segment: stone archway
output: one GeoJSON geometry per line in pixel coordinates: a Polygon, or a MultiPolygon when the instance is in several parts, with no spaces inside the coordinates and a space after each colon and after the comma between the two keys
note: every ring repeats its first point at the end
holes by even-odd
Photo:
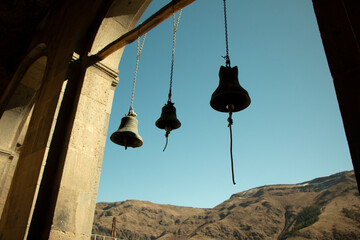
{"type": "MultiPolygon", "coordinates": [[[[14,175],[13,181],[0,223],[0,239],[90,239],[91,232],[102,160],[113,95],[117,81],[117,68],[122,54],[122,50],[117,51],[111,56],[99,63],[87,68],[86,63],[87,46],[93,42],[84,36],[97,33],[90,52],[94,53],[134,27],[151,0],[138,0],[132,1],[114,0],[104,20],[99,17],[104,8],[100,8],[102,1],[97,1],[99,8],[95,18],[102,21],[99,30],[91,17],[86,21],[86,17],[77,26],[79,31],[75,32],[69,30],[58,33],[59,37],[50,32],[46,36],[48,63],[46,72],[29,126],[29,130],[24,143],[14,175]],[[65,68],[69,62],[68,58],[71,47],[69,41],[73,43],[74,49],[79,49],[80,56],[67,75],[69,79],[58,115],[55,110],[58,103],[60,87],[65,78],[65,68]],[[55,118],[56,122],[53,133],[50,129],[55,118]],[[84,25],[90,28],[84,32],[84,25]]],[[[63,23],[62,20],[68,12],[77,12],[78,6],[71,5],[69,1],[56,13],[47,19],[48,22],[63,23]]]]}
{"type": "MultiPolygon", "coordinates": [[[[47,146],[62,84],[73,52],[82,52],[82,57],[86,57],[88,51],[95,52],[134,26],[151,0],[93,0],[90,5],[86,0],[73,1],[62,0],[46,7],[42,16],[46,15],[40,24],[36,16],[28,24],[37,29],[37,34],[22,34],[30,48],[37,49],[32,57],[15,56],[23,60],[10,83],[6,82],[7,89],[0,99],[0,116],[4,113],[27,69],[40,57],[45,45],[39,48],[33,47],[46,43],[46,74],[42,81],[41,93],[30,124],[29,131],[21,151],[23,164],[19,169],[18,176],[12,183],[13,195],[5,202],[9,205],[7,214],[3,214],[0,224],[0,239],[23,239],[31,216],[30,211],[32,207],[42,164],[47,152],[47,146]],[[111,9],[105,18],[103,12],[111,9]],[[103,23],[100,29],[98,20],[103,23]],[[92,40],[97,32],[96,40],[92,40]],[[93,43],[93,48],[87,47],[93,43]],[[81,49],[82,44],[87,46],[81,49]]],[[[64,169],[58,170],[60,185],[55,189],[58,193],[54,199],[55,209],[49,211],[54,215],[45,221],[53,227],[46,226],[47,230],[52,232],[51,238],[72,239],[88,239],[91,230],[92,214],[96,199],[98,180],[100,174],[103,148],[106,136],[102,133],[107,127],[107,115],[110,111],[114,86],[117,78],[117,65],[121,56],[121,50],[110,57],[87,70],[80,82],[84,79],[83,89],[75,94],[79,99],[75,105],[77,109],[67,125],[65,141],[69,143],[65,148],[54,146],[64,158],[64,169]],[[82,110],[90,106],[94,108],[87,112],[82,110]],[[92,144],[87,142],[93,135],[92,144]],[[83,173],[77,173],[76,169],[81,169],[83,173]],[[76,198],[67,199],[68,196],[76,198]]],[[[356,1],[326,0],[313,0],[324,45],[335,84],[336,89],[357,177],[359,183],[359,107],[358,81],[359,69],[358,19],[356,12],[359,7],[356,1]]],[[[13,122],[15,130],[9,131],[7,139],[1,148],[5,149],[1,155],[5,165],[17,150],[16,146],[23,123],[30,105],[18,115],[18,122],[13,122]]],[[[42,213],[41,204],[35,211],[42,213]]],[[[9,173],[10,169],[6,167],[1,171],[9,173]]],[[[3,187],[4,179],[0,179],[0,183],[3,187]]],[[[20,15],[12,12],[15,17],[20,15]]],[[[0,190],[2,195],[5,188],[0,190]]],[[[45,196],[44,201],[50,199],[45,196]]]]}
{"type": "Polygon", "coordinates": [[[47,57],[43,55],[46,47],[44,44],[39,44],[25,57],[13,78],[13,82],[20,82],[9,99],[0,120],[0,130],[1,134],[0,143],[0,168],[1,173],[0,184],[0,216],[2,212],[10,186],[19,155],[20,150],[24,140],[31,111],[35,101],[36,95],[41,85],[47,62],[47,57]]]}

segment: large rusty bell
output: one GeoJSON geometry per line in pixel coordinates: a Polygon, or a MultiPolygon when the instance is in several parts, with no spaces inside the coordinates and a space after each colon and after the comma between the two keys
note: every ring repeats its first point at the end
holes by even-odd
{"type": "Polygon", "coordinates": [[[160,117],[156,122],[155,124],[158,128],[163,129],[167,131],[170,131],[178,128],[181,126],[181,122],[177,119],[176,113],[176,109],[171,101],[168,101],[162,109],[162,112],[160,117]]]}
{"type": "Polygon", "coordinates": [[[219,85],[212,95],[210,102],[211,107],[216,110],[222,112],[235,112],[240,111],[248,107],[251,101],[247,91],[240,86],[238,79],[238,70],[237,66],[233,67],[227,66],[221,66],[219,72],[219,85]]]}
{"type": "Polygon", "coordinates": [[[112,134],[110,138],[112,142],[113,142],[119,145],[125,146],[125,150],[128,147],[132,147],[134,148],[139,147],[143,145],[143,141],[141,137],[138,132],[138,121],[136,118],[136,113],[130,111],[128,115],[127,113],[122,119],[118,130],[112,134]]]}

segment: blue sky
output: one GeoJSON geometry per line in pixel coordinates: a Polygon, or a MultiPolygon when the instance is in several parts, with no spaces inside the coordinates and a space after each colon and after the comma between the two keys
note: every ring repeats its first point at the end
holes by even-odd
{"type": "MultiPolygon", "coordinates": [[[[218,85],[218,73],[220,66],[224,64],[225,44],[223,10],[222,0],[198,0],[183,10],[177,34],[176,44],[172,100],[175,104],[178,118],[182,124],[181,128],[171,132],[166,152],[161,152],[165,144],[164,130],[157,129],[155,124],[166,101],[169,87],[173,30],[171,17],[147,34],[139,65],[134,101],[134,109],[137,114],[139,132],[144,142],[143,147],[126,149],[111,142],[109,136],[117,130],[121,119],[129,110],[136,59],[137,42],[126,47],[119,66],[119,83],[115,92],[104,157],[97,201],[113,202],[130,199],[145,200],[157,203],[207,208],[216,206],[235,193],[264,185],[298,183],[353,168],[332,81],[314,14],[311,0],[240,0],[227,0],[228,11],[229,51],[231,65],[239,67],[239,83],[249,92],[252,102],[247,109],[233,114],[233,150],[236,186],[231,181],[229,146],[229,130],[227,126],[227,114],[214,111],[209,104],[211,95],[218,85]]],[[[140,21],[146,19],[170,1],[153,0],[140,21]]]]}

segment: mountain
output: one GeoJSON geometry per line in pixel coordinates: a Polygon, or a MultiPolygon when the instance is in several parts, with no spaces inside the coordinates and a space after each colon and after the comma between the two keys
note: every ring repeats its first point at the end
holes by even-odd
{"type": "Polygon", "coordinates": [[[227,200],[212,209],[206,209],[157,204],[145,201],[130,200],[121,202],[107,203],[102,202],[97,203],[93,228],[93,233],[110,236],[113,217],[117,219],[116,232],[119,239],[144,240],[178,240],[182,239],[199,240],[212,239],[225,240],[242,239],[246,240],[269,239],[296,239],[341,240],[360,239],[360,198],[353,171],[347,171],[297,184],[289,185],[269,185],[234,194],[227,200]]]}

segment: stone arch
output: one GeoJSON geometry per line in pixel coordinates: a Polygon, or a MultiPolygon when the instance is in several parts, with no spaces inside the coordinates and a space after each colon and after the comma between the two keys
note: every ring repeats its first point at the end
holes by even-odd
{"type": "Polygon", "coordinates": [[[30,118],[32,108],[35,102],[36,94],[41,86],[47,63],[47,58],[45,55],[46,44],[39,44],[29,52],[18,68],[12,80],[12,84],[7,88],[8,97],[1,100],[5,103],[0,121],[0,130],[1,134],[0,143],[0,177],[0,214],[1,214],[4,206],[10,185],[23,141],[26,133],[28,122],[30,118]]]}
{"type": "MultiPolygon", "coordinates": [[[[123,50],[121,49],[102,61],[85,69],[83,64],[84,52],[80,54],[78,62],[76,54],[72,57],[75,62],[68,76],[69,78],[59,112],[58,119],[53,133],[50,133],[50,146],[48,151],[45,155],[46,163],[39,188],[39,192],[36,198],[27,237],[31,239],[36,238],[42,234],[50,239],[56,239],[65,237],[70,239],[89,239],[93,221],[99,180],[108,124],[114,92],[118,79],[118,66],[123,50]]],[[[91,29],[90,31],[98,30],[91,49],[90,54],[94,54],[111,42],[133,28],[152,0],[138,0],[134,1],[114,0],[109,10],[98,29],[91,29]]]]}
{"type": "MultiPolygon", "coordinates": [[[[6,118],[7,110],[17,106],[10,98],[17,96],[16,89],[23,85],[33,94],[28,94],[26,110],[21,116],[23,126],[33,104],[34,106],[24,143],[18,158],[16,168],[11,174],[11,184],[0,222],[0,238],[28,239],[89,239],[94,215],[98,185],[107,130],[114,92],[118,79],[118,68],[123,49],[119,50],[104,60],[89,67],[86,61],[89,50],[92,55],[133,28],[152,0],[97,0],[89,9],[82,11],[78,17],[79,6],[87,5],[86,1],[73,2],[68,0],[58,6],[57,11],[52,11],[40,25],[39,34],[33,37],[33,43],[41,39],[47,44],[40,44],[23,60],[4,95],[0,100],[0,106],[6,106],[0,113],[4,113],[2,119],[6,118]],[[33,81],[30,77],[36,74],[30,66],[43,65],[43,75],[39,81],[33,81]],[[69,78],[62,96],[61,89],[67,76],[69,78]]],[[[22,129],[17,126],[17,137],[6,141],[16,147],[22,129]]],[[[18,96],[27,96],[23,92],[18,96]]]]}
{"type": "MultiPolygon", "coordinates": [[[[94,215],[99,181],[108,125],[115,88],[118,82],[118,67],[123,50],[124,49],[120,49],[102,61],[88,68],[85,73],[81,91],[77,105],[77,109],[76,114],[73,120],[72,131],[67,148],[62,150],[67,152],[63,170],[61,183],[54,212],[50,234],[50,239],[56,239],[61,236],[71,236],[78,239],[82,236],[87,239],[90,238],[94,215]],[[75,171],[81,167],[82,171],[75,171]]],[[[95,54],[104,47],[130,30],[134,27],[149,4],[152,0],[143,0],[131,1],[116,0],[112,4],[107,14],[103,20],[98,30],[91,49],[90,54],[95,54]]],[[[31,226],[29,233],[31,235],[31,226]]],[[[36,206],[34,211],[37,211],[36,206]]]]}
{"type": "MultiPolygon", "coordinates": [[[[45,65],[46,65],[47,58],[45,56],[46,44],[40,43],[30,50],[28,54],[24,58],[20,64],[17,70],[13,76],[3,95],[1,96],[0,101],[0,117],[7,109],[11,108],[11,104],[15,104],[8,101],[16,101],[14,96],[16,90],[20,88],[19,84],[30,85],[29,87],[37,87],[36,82],[35,77],[32,77],[32,73],[36,73],[36,68],[41,68],[41,65],[44,65],[44,58],[46,58],[45,65]],[[43,57],[43,61],[39,59],[43,57]],[[29,72],[28,70],[33,71],[35,72],[29,72]],[[30,68],[33,67],[33,69],[30,68]]],[[[36,79],[39,79],[38,76],[36,79]]],[[[43,79],[41,78],[40,82],[43,79]]]]}
{"type": "MultiPolygon", "coordinates": [[[[55,114],[55,107],[51,108],[47,105],[57,105],[60,90],[71,55],[75,50],[74,45],[80,46],[87,42],[83,38],[88,38],[89,32],[98,33],[90,53],[95,53],[107,44],[133,27],[151,0],[96,0],[90,1],[82,0],[76,1],[64,0],[62,1],[47,1],[46,7],[40,9],[44,14],[22,19],[22,23],[28,22],[31,28],[37,28],[33,34],[20,28],[13,33],[22,33],[18,38],[25,38],[25,43],[32,45],[38,43],[45,42],[47,46],[40,44],[24,58],[19,53],[14,53],[19,59],[23,58],[23,62],[19,65],[17,73],[13,77],[11,82],[0,98],[0,117],[5,112],[10,101],[26,71],[38,58],[45,55],[45,47],[48,59],[46,63],[47,73],[43,85],[43,96],[36,106],[42,105],[35,114],[46,116],[33,122],[34,138],[28,140],[29,145],[37,145],[28,149],[27,155],[23,159],[25,164],[19,171],[18,185],[14,189],[9,208],[9,214],[3,215],[0,224],[0,239],[24,239],[23,233],[30,216],[27,212],[31,206],[35,191],[28,186],[21,188],[22,183],[28,184],[28,176],[33,174],[36,181],[39,176],[33,162],[41,162],[46,155],[45,146],[51,133],[49,129],[55,114]],[[112,5],[104,20],[102,8],[108,10],[108,3],[112,5]],[[99,30],[96,18],[103,22],[99,30]],[[46,130],[39,131],[46,126],[46,130]]],[[[94,209],[97,190],[97,182],[100,174],[103,148],[105,141],[104,133],[97,138],[90,138],[98,133],[90,131],[91,135],[84,139],[84,134],[89,134],[89,131],[85,132],[81,121],[88,120],[91,127],[95,118],[99,117],[101,124],[97,125],[97,131],[107,129],[108,120],[96,114],[91,118],[80,110],[92,104],[95,97],[101,105],[97,107],[101,116],[107,116],[111,107],[113,90],[116,84],[117,70],[117,65],[120,60],[122,49],[100,63],[89,68],[86,72],[83,89],[80,94],[79,109],[74,120],[74,125],[70,136],[73,146],[77,143],[85,144],[87,139],[96,140],[96,157],[88,164],[85,152],[89,149],[61,149],[61,153],[66,155],[66,165],[62,179],[62,184],[55,212],[55,220],[52,228],[54,239],[89,239],[89,229],[91,229],[92,218],[86,219],[94,209]],[[79,189],[80,183],[87,182],[85,177],[76,175],[81,181],[77,182],[71,175],[71,169],[78,164],[85,167],[90,179],[86,186],[91,185],[90,189],[79,189]],[[71,199],[66,203],[66,192],[72,192],[76,195],[78,203],[74,204],[75,200],[71,199]],[[62,223],[59,217],[63,213],[68,214],[69,218],[64,218],[62,223]],[[105,90],[107,96],[96,95],[105,90]],[[80,151],[73,155],[73,150],[80,151]],[[68,211],[63,206],[70,207],[68,211]]],[[[330,67],[333,76],[355,169],[359,180],[359,148],[359,95],[359,63],[358,24],[358,16],[354,10],[358,8],[358,3],[354,1],[345,2],[338,0],[327,1],[323,0],[313,0],[314,6],[330,67]],[[340,37],[334,38],[337,33],[340,37]]],[[[8,144],[14,148],[19,139],[20,128],[13,131],[15,135],[8,144]]],[[[22,16],[23,10],[19,13],[11,12],[15,17],[22,16]]],[[[14,24],[11,20],[4,27],[14,24]]],[[[23,112],[22,124],[27,113],[23,112]]],[[[15,45],[23,42],[16,40],[15,45]]],[[[4,153],[8,157],[12,154],[4,153]]],[[[17,46],[10,43],[8,46],[17,46]]]]}

